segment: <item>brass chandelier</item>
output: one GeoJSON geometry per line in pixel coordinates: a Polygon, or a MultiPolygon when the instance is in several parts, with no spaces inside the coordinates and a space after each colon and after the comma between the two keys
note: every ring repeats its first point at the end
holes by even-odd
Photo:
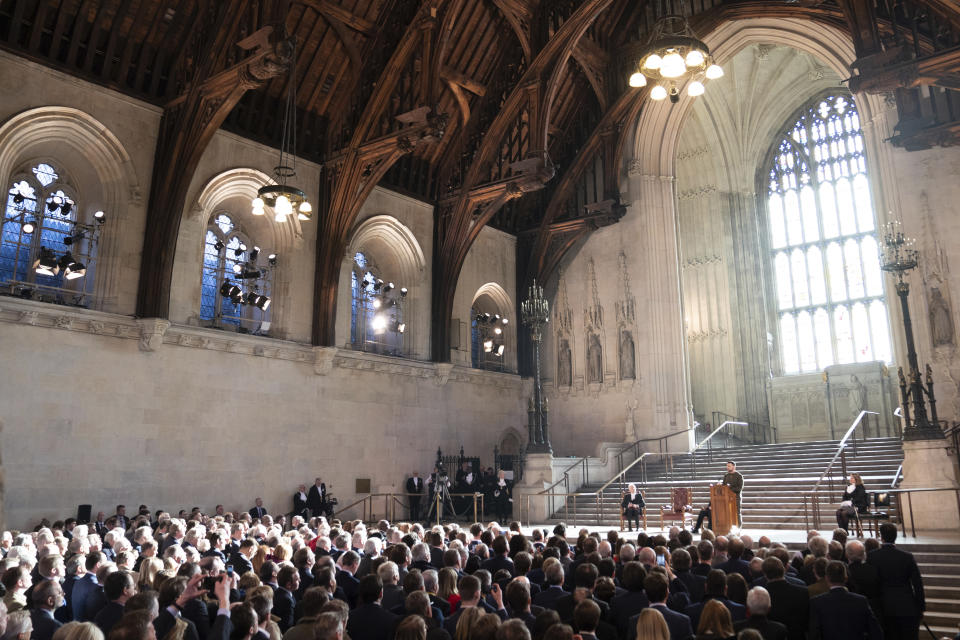
{"type": "Polygon", "coordinates": [[[636,69],[629,78],[629,86],[634,87],[644,87],[650,82],[656,83],[650,89],[650,98],[659,101],[669,98],[673,104],[679,101],[680,87],[685,81],[687,94],[692,97],[704,94],[706,81],[718,79],[724,75],[723,69],[715,63],[706,44],[696,37],[686,18],[677,14],[668,14],[658,20],[653,29],[647,44],[638,60],[636,69]]]}

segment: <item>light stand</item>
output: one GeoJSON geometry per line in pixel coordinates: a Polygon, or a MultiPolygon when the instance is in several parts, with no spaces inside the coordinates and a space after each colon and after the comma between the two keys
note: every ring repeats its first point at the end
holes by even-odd
{"type": "Polygon", "coordinates": [[[548,411],[546,399],[543,397],[540,370],[540,345],[542,341],[542,327],[549,322],[549,305],[543,294],[543,288],[534,281],[528,292],[529,298],[521,303],[522,322],[530,328],[533,348],[534,384],[534,394],[528,409],[529,443],[527,449],[527,453],[552,453],[548,431],[548,411]]]}
{"type": "Polygon", "coordinates": [[[913,239],[905,237],[898,221],[892,221],[885,225],[882,244],[881,269],[897,276],[896,291],[900,301],[906,341],[909,371],[906,378],[902,366],[898,370],[898,374],[905,427],[903,435],[904,441],[945,439],[937,418],[931,368],[926,366],[925,387],[920,375],[908,302],[909,284],[903,277],[918,266],[918,252],[914,247],[915,243],[913,239]],[[925,395],[930,401],[930,418],[927,413],[925,395]],[[913,415],[911,419],[910,408],[911,402],[913,406],[913,415]]]}

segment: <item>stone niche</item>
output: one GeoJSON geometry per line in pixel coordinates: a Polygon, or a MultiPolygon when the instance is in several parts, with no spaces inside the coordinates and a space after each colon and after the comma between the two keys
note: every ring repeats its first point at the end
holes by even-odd
{"type": "Polygon", "coordinates": [[[878,415],[866,415],[856,433],[871,438],[898,435],[898,419],[892,412],[899,406],[894,368],[889,368],[881,361],[830,366],[820,373],[774,377],[768,383],[768,394],[772,426],[776,428],[779,442],[840,439],[862,410],[875,411],[878,415]]]}

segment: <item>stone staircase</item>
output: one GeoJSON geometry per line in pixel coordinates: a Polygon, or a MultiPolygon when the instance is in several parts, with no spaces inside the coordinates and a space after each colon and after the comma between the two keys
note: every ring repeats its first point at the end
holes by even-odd
{"type": "MultiPolygon", "coordinates": [[[[566,511],[561,508],[555,509],[554,520],[568,523],[610,526],[619,523],[619,501],[626,484],[632,482],[641,487],[647,507],[648,530],[659,530],[659,506],[670,503],[670,488],[689,487],[693,489],[695,509],[708,502],[710,485],[719,481],[725,471],[725,460],[733,459],[745,480],[742,510],[744,527],[748,529],[806,529],[803,496],[808,494],[837,451],[839,441],[827,441],[758,445],[738,445],[731,440],[726,448],[699,451],[694,454],[675,457],[670,467],[663,462],[646,464],[646,483],[639,464],[628,472],[623,483],[614,483],[603,492],[599,519],[596,497],[582,496],[569,500],[566,511]]],[[[903,460],[902,447],[899,438],[876,438],[857,442],[855,454],[851,443],[846,448],[846,472],[861,474],[868,493],[889,488],[903,460]]],[[[821,504],[822,529],[832,528],[839,495],[846,483],[841,476],[841,465],[839,459],[831,474],[834,478],[833,492],[825,479],[820,496],[829,497],[828,504],[821,504]]],[[[580,492],[594,492],[601,488],[602,482],[581,487],[580,492]]]]}

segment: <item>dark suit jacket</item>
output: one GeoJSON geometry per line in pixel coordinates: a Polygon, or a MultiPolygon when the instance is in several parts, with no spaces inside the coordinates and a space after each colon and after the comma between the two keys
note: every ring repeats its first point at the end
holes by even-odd
{"type": "Polygon", "coordinates": [[[706,579],[702,576],[694,574],[689,571],[675,571],[675,577],[670,586],[670,591],[675,592],[681,590],[686,591],[689,595],[691,602],[697,602],[701,600],[705,593],[705,585],[706,579]]]}
{"type": "Polygon", "coordinates": [[[875,566],[860,562],[853,562],[848,567],[848,583],[850,591],[866,597],[874,613],[881,620],[883,616],[882,601],[882,590],[878,572],[875,566]]]}
{"type": "Polygon", "coordinates": [[[359,587],[359,580],[349,573],[339,569],[336,574],[336,580],[338,587],[342,588],[347,601],[351,608],[356,607],[357,598],[359,587]]]}
{"type": "Polygon", "coordinates": [[[883,637],[883,632],[878,621],[869,607],[867,599],[860,595],[850,593],[845,587],[835,587],[829,592],[810,600],[810,629],[808,637],[811,640],[871,640],[883,637]]]}
{"type": "Polygon", "coordinates": [[[285,633],[288,629],[294,625],[294,614],[296,606],[296,601],[292,593],[286,589],[282,588],[277,588],[274,593],[272,614],[279,618],[278,622],[281,632],[285,633]]]}
{"type": "Polygon", "coordinates": [[[788,630],[788,637],[792,640],[804,640],[809,623],[809,612],[810,600],[806,587],[792,584],[781,579],[766,583],[765,587],[770,594],[772,607],[768,615],[769,619],[784,624],[788,630]]]}
{"type": "Polygon", "coordinates": [[[71,594],[71,602],[72,606],[73,620],[81,622],[90,621],[90,617],[85,617],[88,603],[93,594],[99,586],[94,575],[90,573],[86,573],[75,581],[71,594]]]}
{"type": "Polygon", "coordinates": [[[253,568],[252,563],[244,556],[238,552],[230,556],[229,563],[233,565],[236,575],[241,576],[248,572],[252,572],[253,568]]]}
{"type": "Polygon", "coordinates": [[[33,629],[31,640],[51,640],[54,632],[62,626],[62,623],[56,620],[49,610],[33,608],[30,613],[33,629]]]}
{"type": "Polygon", "coordinates": [[[351,611],[347,622],[347,632],[352,640],[388,640],[393,637],[395,625],[399,622],[400,617],[386,610],[378,604],[363,604],[351,611]]]}
{"type": "Polygon", "coordinates": [[[505,569],[510,572],[511,577],[515,575],[515,569],[513,561],[509,557],[503,556],[494,556],[484,562],[480,567],[490,572],[493,577],[499,569],[505,569]]]}
{"type": "MultiPolygon", "coordinates": [[[[670,634],[671,640],[688,640],[694,637],[693,627],[690,619],[687,615],[673,611],[661,604],[650,605],[662,614],[667,624],[670,634]]],[[[640,614],[638,613],[630,618],[628,633],[624,637],[628,640],[635,640],[637,623],[640,614]]]]}
{"type": "Polygon", "coordinates": [[[892,544],[885,544],[880,548],[868,554],[867,563],[876,568],[881,586],[881,600],[884,617],[919,617],[925,609],[925,598],[921,577],[914,556],[897,548],[892,544]]]}
{"type": "Polygon", "coordinates": [[[180,614],[184,619],[192,621],[196,627],[198,636],[200,640],[206,640],[209,634],[211,617],[209,610],[205,602],[198,596],[187,601],[180,614]]]}
{"type": "Polygon", "coordinates": [[[450,615],[451,611],[449,602],[439,597],[438,595],[432,593],[428,595],[432,606],[440,610],[444,618],[450,615]]]}
{"type": "Polygon", "coordinates": [[[266,509],[267,508],[254,506],[250,509],[248,513],[250,514],[252,518],[261,518],[268,513],[266,509]]]}
{"type": "Polygon", "coordinates": [[[293,494],[293,502],[294,506],[293,515],[303,515],[307,508],[307,499],[301,499],[299,490],[293,494]]]}
{"type": "Polygon", "coordinates": [[[532,598],[532,604],[546,608],[556,610],[557,602],[569,594],[559,585],[554,586],[545,586],[541,592],[532,598]]]}
{"type": "Polygon", "coordinates": [[[709,599],[715,599],[725,606],[731,614],[732,619],[734,623],[741,621],[746,619],[746,611],[744,606],[733,602],[725,598],[717,598],[710,596],[706,596],[702,601],[691,605],[685,609],[683,613],[689,617],[692,626],[695,630],[699,623],[699,619],[702,611],[706,603],[709,599]]]}
{"type": "MultiPolygon", "coordinates": [[[[158,640],[162,640],[174,627],[176,619],[166,608],[161,610],[158,616],[153,622],[156,634],[158,640]]],[[[184,618],[180,618],[188,625],[184,633],[183,640],[200,640],[196,628],[193,622],[184,618]]]]}
{"type": "Polygon", "coordinates": [[[735,624],[735,630],[738,634],[742,629],[754,629],[760,632],[764,640],[788,640],[788,633],[787,628],[784,624],[770,620],[766,616],[754,615],[747,620],[739,622],[735,624]]]}
{"type": "Polygon", "coordinates": [[[727,574],[738,573],[742,575],[747,583],[748,585],[753,580],[749,568],[749,563],[739,558],[735,559],[731,558],[715,568],[722,570],[727,574]]]}
{"type": "Polygon", "coordinates": [[[113,627],[122,617],[124,613],[124,605],[114,602],[108,602],[95,617],[93,622],[101,629],[106,637],[113,627]]]}
{"type": "Polygon", "coordinates": [[[423,494],[424,489],[425,485],[423,478],[418,478],[415,480],[412,476],[407,479],[405,487],[407,493],[412,494],[423,494]]]}
{"type": "MultiPolygon", "coordinates": [[[[573,615],[577,602],[572,594],[568,594],[557,601],[555,609],[564,623],[571,624],[573,620],[573,615]]],[[[609,604],[591,595],[592,600],[600,607],[601,613],[601,620],[607,620],[609,617],[609,604]]]]}
{"type": "Polygon", "coordinates": [[[315,484],[311,486],[308,493],[307,505],[311,511],[311,515],[318,515],[321,509],[323,504],[326,500],[326,492],[325,483],[321,483],[319,490],[315,484]]]}
{"type": "Polygon", "coordinates": [[[704,577],[705,578],[713,568],[710,564],[704,563],[697,563],[690,570],[692,574],[704,577]]]}
{"type": "Polygon", "coordinates": [[[405,602],[405,594],[402,588],[397,585],[383,585],[383,596],[381,600],[381,606],[386,609],[391,610],[398,606],[403,606],[405,602]]]}
{"type": "Polygon", "coordinates": [[[625,638],[627,635],[630,619],[641,612],[641,610],[649,606],[649,601],[645,592],[641,590],[639,591],[628,591],[621,595],[615,596],[610,603],[610,609],[609,620],[617,629],[619,634],[625,638]]]}

